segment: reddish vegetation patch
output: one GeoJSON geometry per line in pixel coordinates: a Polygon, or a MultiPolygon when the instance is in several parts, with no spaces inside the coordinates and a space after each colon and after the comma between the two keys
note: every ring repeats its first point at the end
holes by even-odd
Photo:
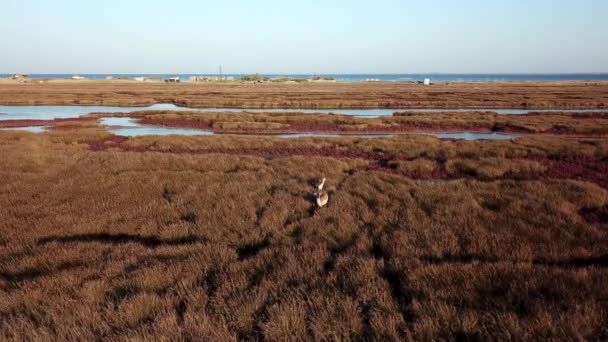
{"type": "Polygon", "coordinates": [[[121,117],[133,117],[133,112],[123,112],[125,113],[117,112],[92,112],[87,115],[87,117],[93,117],[97,119],[100,118],[121,117]]]}
{"type": "Polygon", "coordinates": [[[524,127],[514,126],[510,124],[506,123],[498,123],[493,126],[491,130],[494,132],[508,133],[519,134],[533,134],[556,135],[560,135],[579,136],[584,135],[588,137],[602,137],[606,135],[602,132],[596,132],[588,134],[583,134],[576,131],[576,128],[563,125],[554,125],[549,129],[536,131],[536,130],[524,127]]]}
{"type": "MultiPolygon", "coordinates": [[[[160,148],[153,146],[131,146],[123,144],[129,138],[118,136],[99,141],[85,141],[93,151],[101,151],[113,148],[118,148],[127,152],[155,152],[181,154],[221,154],[255,156],[269,158],[296,156],[304,156],[327,157],[338,159],[363,159],[368,161],[368,166],[363,169],[354,171],[378,171],[402,175],[414,179],[455,179],[467,177],[467,175],[448,173],[445,168],[445,161],[437,160],[437,166],[432,172],[422,173],[410,173],[400,170],[398,162],[413,159],[407,157],[389,153],[361,151],[336,147],[329,147],[315,148],[311,147],[269,148],[220,148],[200,149],[160,148]]],[[[571,179],[592,182],[608,190],[608,162],[606,158],[600,159],[588,157],[578,157],[565,159],[531,158],[546,166],[547,170],[542,174],[532,172],[526,173],[507,173],[498,179],[528,180],[547,179],[571,179]]],[[[479,179],[489,181],[494,179],[479,179]]]]}
{"type": "Polygon", "coordinates": [[[165,149],[157,149],[152,146],[121,146],[122,142],[126,141],[126,138],[121,138],[125,140],[116,139],[108,140],[101,144],[91,145],[102,149],[100,150],[115,147],[119,147],[125,151],[136,152],[158,152],[182,154],[220,154],[239,155],[256,156],[270,158],[293,156],[310,156],[329,157],[339,159],[354,159],[377,160],[387,159],[387,157],[383,152],[376,153],[339,148],[335,147],[313,148],[302,147],[300,148],[224,148],[198,149],[179,149],[175,148],[165,149]]]}
{"type": "Polygon", "coordinates": [[[54,120],[3,120],[5,121],[0,121],[0,128],[14,128],[21,127],[42,126],[46,126],[54,123],[54,120]]]}
{"type": "Polygon", "coordinates": [[[184,128],[213,129],[214,133],[237,134],[276,134],[306,132],[348,132],[360,134],[364,133],[374,134],[381,133],[412,132],[428,130],[443,131],[462,131],[463,129],[473,132],[488,132],[493,128],[489,125],[481,125],[463,128],[449,125],[426,123],[401,124],[390,126],[369,126],[360,128],[352,125],[344,124],[321,124],[289,123],[289,127],[274,129],[263,129],[249,128],[245,127],[237,129],[224,130],[215,128],[208,122],[196,120],[182,120],[146,119],[148,118],[138,121],[143,124],[157,125],[184,128]]]}
{"type": "Polygon", "coordinates": [[[550,178],[571,179],[586,181],[595,183],[608,190],[608,158],[603,158],[601,159],[589,157],[575,157],[577,158],[559,159],[544,159],[540,161],[547,166],[547,171],[545,172],[545,176],[550,178]]]}
{"type": "Polygon", "coordinates": [[[516,127],[509,124],[497,123],[490,129],[494,132],[510,133],[531,134],[536,133],[535,131],[531,129],[527,129],[523,127],[516,127]]]}
{"type": "Polygon", "coordinates": [[[0,128],[16,128],[21,127],[44,126],[53,126],[57,124],[72,123],[70,122],[76,123],[81,122],[92,121],[95,119],[89,118],[59,118],[52,120],[33,120],[29,119],[23,120],[4,120],[0,121],[0,128]]]}
{"type": "MultiPolygon", "coordinates": [[[[360,151],[335,147],[325,147],[319,148],[305,147],[283,148],[221,148],[199,149],[181,149],[177,148],[159,149],[152,146],[130,146],[123,144],[129,138],[117,136],[113,137],[99,141],[84,141],[93,151],[101,151],[113,148],[119,148],[124,151],[131,152],[155,152],[181,154],[219,154],[238,155],[255,156],[268,158],[272,158],[294,156],[303,156],[328,157],[338,159],[363,159],[370,162],[367,170],[377,170],[390,171],[393,173],[399,173],[395,160],[406,160],[397,156],[381,152],[374,152],[360,151]]],[[[428,178],[425,175],[421,177],[428,178]]]]}
{"type": "Polygon", "coordinates": [[[461,131],[465,130],[475,132],[486,132],[490,131],[492,127],[489,125],[480,125],[463,128],[451,125],[447,125],[439,123],[424,123],[400,123],[399,124],[387,127],[381,126],[370,126],[362,128],[354,127],[348,125],[332,124],[321,125],[309,124],[290,124],[290,129],[299,132],[313,131],[332,132],[354,132],[359,133],[363,132],[367,133],[390,132],[411,132],[432,130],[439,131],[461,131]]]}
{"type": "Polygon", "coordinates": [[[183,128],[206,129],[211,129],[212,127],[210,123],[204,121],[190,120],[163,119],[153,119],[143,118],[136,121],[141,124],[145,124],[163,126],[176,127],[183,128]]]}
{"type": "Polygon", "coordinates": [[[560,125],[555,125],[550,129],[545,131],[542,133],[555,134],[564,135],[571,134],[569,135],[576,134],[576,130],[574,128],[566,126],[560,125]]]}
{"type": "Polygon", "coordinates": [[[110,148],[116,148],[121,147],[122,143],[128,140],[128,138],[120,136],[113,136],[106,139],[101,140],[97,140],[83,141],[83,143],[88,144],[91,150],[96,151],[101,151],[106,150],[110,148]]]}
{"type": "Polygon", "coordinates": [[[608,119],[608,112],[582,112],[580,113],[573,113],[570,115],[574,118],[579,119],[608,119]]]}
{"type": "Polygon", "coordinates": [[[580,213],[583,218],[589,223],[604,224],[608,224],[608,205],[600,208],[583,208],[580,213]]]}
{"type": "MultiPolygon", "coordinates": [[[[535,134],[580,136],[574,127],[556,125],[549,129],[542,131],[536,131],[527,127],[514,126],[508,123],[480,123],[469,125],[447,124],[439,122],[415,122],[384,124],[375,125],[371,123],[367,125],[358,123],[311,123],[289,122],[287,127],[262,129],[251,127],[244,127],[225,129],[214,127],[211,122],[196,120],[142,118],[137,121],[142,124],[182,128],[210,130],[218,134],[265,135],[285,134],[311,132],[350,134],[379,134],[429,132],[466,132],[489,133],[496,132],[518,134],[535,134]]],[[[596,133],[587,134],[586,137],[605,137],[604,133],[600,131],[596,133]]],[[[129,114],[124,114],[115,116],[129,116],[129,114]]],[[[96,114],[104,116],[107,114],[96,114]]]]}
{"type": "MultiPolygon", "coordinates": [[[[509,172],[497,178],[485,178],[478,175],[472,175],[473,178],[484,181],[490,181],[499,179],[524,180],[563,179],[579,180],[596,184],[604,189],[608,189],[608,158],[600,159],[588,157],[580,157],[564,160],[560,160],[545,158],[543,159],[531,158],[531,160],[535,160],[540,162],[546,166],[546,171],[542,173],[534,172],[509,172]]],[[[456,179],[469,177],[469,175],[456,173],[449,173],[445,168],[445,164],[438,159],[437,166],[432,172],[422,173],[410,173],[398,170],[395,160],[403,160],[398,157],[391,159],[377,157],[369,160],[368,170],[380,171],[403,175],[413,179],[456,179]]],[[[601,213],[605,214],[607,209],[605,207],[601,213]]],[[[605,217],[600,215],[600,218],[605,217]]]]}

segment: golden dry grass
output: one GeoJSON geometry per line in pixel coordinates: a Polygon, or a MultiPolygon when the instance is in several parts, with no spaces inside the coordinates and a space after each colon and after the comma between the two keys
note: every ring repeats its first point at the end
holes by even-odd
{"type": "Polygon", "coordinates": [[[608,338],[608,257],[608,223],[599,215],[591,222],[588,213],[602,213],[608,202],[605,168],[608,152],[607,141],[532,136],[515,141],[471,142],[444,141],[428,136],[405,135],[389,139],[333,138],[309,138],[298,140],[240,136],[115,138],[93,125],[74,125],[45,134],[0,131],[0,340],[332,340],[581,339],[602,340],[608,338]],[[327,176],[330,199],[328,207],[315,211],[311,186],[319,175],[327,176]],[[571,168],[570,162],[589,164],[583,171],[571,168]]]}
{"type": "Polygon", "coordinates": [[[497,108],[608,108],[608,82],[509,82],[437,84],[429,87],[414,84],[394,82],[352,83],[301,83],[297,84],[269,83],[255,86],[241,82],[182,84],[144,83],[129,81],[78,81],[62,80],[39,83],[35,80],[28,83],[9,81],[0,82],[0,104],[68,104],[91,105],[149,105],[155,103],[173,103],[181,105],[211,107],[268,108],[497,108]]]}
{"type": "MultiPolygon", "coordinates": [[[[308,114],[296,113],[218,113],[196,112],[147,111],[119,114],[136,118],[145,124],[209,129],[219,133],[255,133],[260,134],[311,131],[324,131],[350,133],[433,131],[479,131],[512,132],[526,134],[545,134],[601,136],[608,134],[608,112],[586,113],[548,113],[524,115],[501,115],[490,112],[403,113],[397,113],[393,116],[373,118],[364,118],[347,115],[308,114]]],[[[93,117],[112,116],[119,115],[114,113],[96,113],[93,117]]]]}

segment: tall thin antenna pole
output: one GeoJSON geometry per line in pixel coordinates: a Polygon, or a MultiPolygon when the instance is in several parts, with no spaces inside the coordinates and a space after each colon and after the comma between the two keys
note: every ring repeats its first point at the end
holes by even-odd
{"type": "Polygon", "coordinates": [[[219,69],[219,80],[221,81],[223,80],[222,67],[220,64],[219,69]]]}

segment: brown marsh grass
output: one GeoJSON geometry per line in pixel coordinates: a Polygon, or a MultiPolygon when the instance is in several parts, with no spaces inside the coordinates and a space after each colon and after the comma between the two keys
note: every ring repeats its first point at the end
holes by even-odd
{"type": "Polygon", "coordinates": [[[43,134],[0,131],[0,340],[340,340],[579,339],[602,340],[608,338],[608,241],[606,165],[608,146],[605,140],[546,137],[527,137],[512,141],[447,141],[428,136],[406,135],[374,140],[353,137],[289,139],[237,136],[116,138],[96,126],[69,125],[43,134]],[[327,207],[316,211],[310,189],[319,175],[327,176],[330,199],[327,207]]]}
{"type": "MultiPolygon", "coordinates": [[[[364,133],[385,132],[448,131],[479,131],[508,132],[530,134],[605,136],[608,132],[608,113],[549,113],[522,115],[501,115],[491,112],[399,113],[392,116],[373,118],[364,118],[345,115],[286,113],[230,113],[142,111],[133,113],[124,113],[119,115],[137,118],[142,124],[208,129],[218,133],[228,133],[271,134],[308,131],[319,132],[364,133]]],[[[118,115],[113,113],[96,113],[93,117],[112,116],[118,115]]]]}
{"type": "Polygon", "coordinates": [[[206,107],[271,108],[483,108],[579,108],[608,109],[608,82],[539,82],[439,83],[429,87],[408,83],[395,82],[351,83],[300,83],[296,84],[266,83],[255,86],[241,82],[183,83],[179,84],[143,83],[132,81],[92,81],[55,80],[47,82],[18,83],[13,81],[0,81],[0,104],[38,105],[45,104],[92,105],[150,105],[156,103],[173,103],[178,105],[206,107]]]}

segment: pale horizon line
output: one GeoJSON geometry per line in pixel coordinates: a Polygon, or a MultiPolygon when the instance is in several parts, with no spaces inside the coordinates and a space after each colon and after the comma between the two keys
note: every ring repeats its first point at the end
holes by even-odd
{"type": "MultiPolygon", "coordinates": [[[[561,72],[439,72],[436,71],[432,72],[223,72],[222,75],[249,75],[253,74],[288,75],[503,75],[507,76],[518,75],[608,75],[608,71],[597,71],[589,72],[583,71],[561,72]]],[[[213,72],[0,72],[0,75],[13,75],[18,74],[41,75],[73,75],[77,74],[84,75],[169,75],[173,74],[190,75],[220,75],[217,71],[213,72]]]]}

